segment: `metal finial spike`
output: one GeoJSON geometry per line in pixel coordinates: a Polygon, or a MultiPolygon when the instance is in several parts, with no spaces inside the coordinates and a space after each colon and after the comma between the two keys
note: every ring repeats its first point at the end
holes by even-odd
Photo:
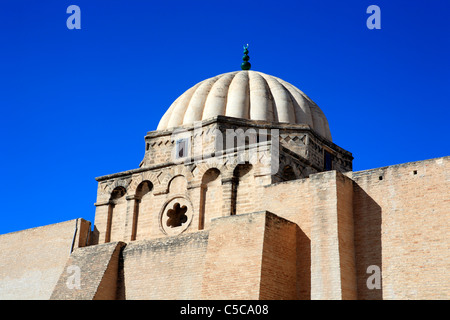
{"type": "Polygon", "coordinates": [[[251,64],[247,61],[251,58],[248,55],[249,51],[248,50],[248,45],[249,47],[248,43],[246,46],[243,46],[244,50],[243,63],[242,61],[241,68],[243,70],[250,70],[251,66],[251,64]]]}

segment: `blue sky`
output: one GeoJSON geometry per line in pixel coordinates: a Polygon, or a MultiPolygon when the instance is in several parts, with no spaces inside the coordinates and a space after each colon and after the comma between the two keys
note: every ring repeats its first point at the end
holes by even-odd
{"type": "Polygon", "coordinates": [[[319,105],[327,117],[335,143],[353,153],[355,171],[449,155],[450,29],[450,2],[446,0],[414,1],[355,0],[343,1],[241,1],[153,1],[43,0],[39,1],[3,0],[0,6],[0,165],[2,169],[0,234],[81,217],[94,222],[97,183],[95,177],[137,168],[144,155],[144,136],[149,131],[155,130],[160,118],[175,99],[195,83],[218,74],[239,70],[243,44],[249,44],[252,69],[279,77],[295,85],[319,105]],[[381,8],[381,30],[370,30],[366,27],[367,7],[374,4],[381,8]],[[68,5],[78,5],[81,10],[81,30],[69,30],[66,25],[68,5]]]}

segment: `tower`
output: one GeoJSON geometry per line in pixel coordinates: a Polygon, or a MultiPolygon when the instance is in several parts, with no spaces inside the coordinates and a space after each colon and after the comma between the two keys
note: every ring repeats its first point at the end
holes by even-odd
{"type": "Polygon", "coordinates": [[[243,70],[221,74],[197,83],[175,100],[162,117],[156,130],[148,132],[145,138],[145,153],[139,168],[97,178],[99,185],[95,224],[99,232],[98,243],[154,238],[201,230],[208,226],[213,218],[251,212],[256,209],[257,194],[248,195],[246,200],[241,199],[242,190],[284,181],[307,178],[312,174],[332,170],[343,172],[352,170],[352,154],[332,142],[328,121],[322,111],[307,95],[291,84],[279,78],[259,72],[249,70],[247,45],[244,52],[243,70]]]}
{"type": "MultiPolygon", "coordinates": [[[[250,69],[247,45],[245,49],[241,70],[222,74],[202,81],[191,87],[175,100],[162,117],[155,131],[149,131],[145,137],[145,152],[139,168],[96,178],[99,184],[96,207],[94,244],[127,243],[123,252],[125,279],[134,279],[132,273],[147,265],[139,274],[147,274],[148,278],[137,286],[126,284],[128,296],[140,298],[143,290],[149,294],[143,298],[164,298],[175,294],[176,298],[224,299],[309,299],[313,294],[320,295],[323,290],[311,292],[311,257],[312,211],[328,202],[335,206],[337,201],[332,181],[336,182],[336,172],[352,171],[352,154],[332,142],[329,124],[322,110],[305,94],[293,85],[279,78],[250,69]],[[187,279],[180,276],[172,266],[177,265],[193,277],[187,279]],[[330,177],[326,176],[310,181],[309,177],[322,172],[331,172],[330,177]],[[315,193],[316,188],[331,189],[329,193],[315,193]],[[156,261],[171,261],[169,268],[156,261]],[[165,276],[172,280],[165,283],[165,276]],[[282,185],[287,182],[296,182],[289,185],[282,185]],[[282,274],[274,277],[273,272],[282,274]]],[[[332,268],[336,277],[341,277],[340,263],[336,261],[332,268]]],[[[326,290],[333,293],[341,285],[339,281],[326,290]]],[[[318,225],[320,238],[325,227],[318,225]]],[[[319,248],[316,254],[322,256],[324,248],[319,248]]],[[[346,297],[355,296],[353,288],[346,297]]],[[[353,256],[351,247],[346,255],[353,256]]],[[[350,265],[350,272],[354,272],[354,265],[350,265]]],[[[324,219],[317,216],[321,224],[324,219]]]]}

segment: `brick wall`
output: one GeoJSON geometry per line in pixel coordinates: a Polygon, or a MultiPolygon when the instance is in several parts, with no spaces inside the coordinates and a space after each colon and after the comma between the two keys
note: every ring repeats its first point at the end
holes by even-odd
{"type": "Polygon", "coordinates": [[[119,262],[120,250],[125,244],[121,242],[112,242],[105,244],[85,247],[76,249],[67,260],[65,267],[51,295],[51,300],[113,300],[117,298],[119,262]]]}
{"type": "Polygon", "coordinates": [[[355,220],[355,236],[359,299],[450,299],[450,274],[448,270],[450,264],[449,243],[450,225],[450,157],[441,158],[409,163],[353,173],[352,178],[355,182],[354,204],[355,220]],[[366,272],[369,265],[377,265],[382,271],[382,290],[369,290],[365,282],[369,276],[366,272]]]}
{"type": "Polygon", "coordinates": [[[213,219],[208,242],[203,276],[202,299],[294,299],[300,297],[300,287],[306,283],[298,271],[302,266],[298,263],[297,252],[302,250],[296,245],[302,242],[298,240],[298,227],[293,223],[264,211],[213,219]]]}
{"type": "Polygon", "coordinates": [[[255,207],[255,211],[266,210],[297,224],[309,239],[310,238],[311,222],[311,218],[313,210],[315,204],[313,200],[314,189],[311,189],[310,183],[310,179],[300,179],[263,186],[261,186],[257,193],[262,195],[254,203],[255,207]]]}
{"type": "Polygon", "coordinates": [[[201,299],[258,299],[260,292],[261,270],[262,257],[265,223],[265,214],[251,213],[247,214],[231,216],[214,219],[210,231],[203,277],[203,286],[201,295],[201,299]]]}
{"type": "Polygon", "coordinates": [[[296,248],[299,243],[296,238],[300,235],[297,232],[298,226],[291,222],[270,213],[266,213],[265,218],[266,216],[263,244],[261,271],[260,290],[259,299],[265,300],[284,299],[292,300],[301,298],[300,292],[304,283],[300,278],[303,274],[299,269],[304,267],[298,263],[297,254],[299,254],[299,259],[303,259],[307,258],[296,248]]]}
{"type": "Polygon", "coordinates": [[[200,195],[199,218],[198,228],[201,229],[209,228],[211,220],[218,217],[222,216],[222,181],[220,171],[214,168],[209,170],[203,175],[200,195]]]}
{"type": "Polygon", "coordinates": [[[298,259],[302,264],[300,280],[304,282],[301,298],[330,299],[351,299],[356,297],[354,250],[353,235],[353,212],[352,204],[353,184],[350,179],[335,171],[321,173],[312,175],[307,179],[295,180],[264,186],[264,195],[257,204],[298,225],[303,239],[301,246],[304,259],[298,259]]]}
{"type": "Polygon", "coordinates": [[[311,227],[311,299],[339,299],[342,297],[341,292],[341,284],[339,264],[340,260],[339,253],[339,243],[337,223],[337,205],[335,172],[331,171],[310,176],[313,193],[313,209],[311,227]]]}
{"type": "MultiPolygon", "coordinates": [[[[152,191],[147,192],[139,202],[136,214],[137,214],[136,220],[136,236],[134,240],[138,240],[145,239],[149,231],[156,220],[153,214],[154,210],[155,201],[155,197],[152,191]]],[[[131,219],[129,219],[129,224],[131,219]]]]}
{"type": "Polygon", "coordinates": [[[341,299],[357,299],[356,271],[355,260],[354,224],[353,209],[353,181],[347,177],[338,172],[336,174],[336,187],[337,209],[337,221],[339,248],[339,257],[340,275],[342,295],[341,299]]]}
{"type": "MultiPolygon", "coordinates": [[[[219,176],[208,176],[214,171],[202,166],[189,182],[180,176],[183,165],[173,168],[165,183],[167,190],[161,187],[150,190],[142,203],[142,232],[151,238],[129,242],[126,246],[116,242],[76,249],[69,258],[71,249],[87,245],[90,222],[79,219],[48,226],[0,235],[0,298],[5,299],[48,299],[53,291],[52,298],[107,299],[121,298],[132,299],[406,299],[448,299],[450,295],[448,267],[450,263],[449,252],[450,156],[363,171],[343,174],[335,171],[312,174],[310,178],[267,185],[267,180],[252,175],[252,191],[242,188],[238,198],[255,197],[251,205],[238,211],[243,214],[220,217],[218,211],[221,206],[201,196],[202,182],[214,192],[228,187],[233,175],[233,170],[222,171],[219,176]],[[196,218],[185,232],[176,236],[164,236],[158,223],[158,210],[166,201],[182,191],[199,209],[203,200],[206,205],[205,219],[210,219],[204,231],[198,231],[198,209],[194,210],[196,218]],[[83,291],[66,291],[68,265],[81,265],[83,291]],[[381,289],[368,289],[368,266],[378,266],[381,271],[381,289]],[[244,212],[253,209],[261,212],[244,212]]],[[[130,232],[135,198],[127,194],[123,233],[130,232]]],[[[99,226],[107,223],[108,204],[97,206],[99,226]]],[[[121,182],[133,191],[133,181],[110,182],[112,190],[121,182]]]]}
{"type": "Polygon", "coordinates": [[[235,170],[236,184],[235,207],[235,214],[241,214],[253,212],[255,211],[255,188],[256,190],[254,175],[254,170],[252,164],[239,164],[235,170]]]}
{"type": "Polygon", "coordinates": [[[127,213],[128,208],[128,204],[125,195],[116,201],[115,204],[110,206],[109,210],[110,210],[109,214],[110,224],[108,232],[110,233],[108,242],[121,241],[125,240],[124,237],[125,220],[127,213]]]}
{"type": "Polygon", "coordinates": [[[6,234],[0,235],[0,299],[45,299],[49,298],[70,254],[72,249],[86,245],[90,223],[82,218],[68,221],[6,234]]]}
{"type": "Polygon", "coordinates": [[[123,274],[126,299],[199,299],[202,284],[203,268],[208,238],[208,231],[200,231],[195,233],[190,233],[172,237],[168,237],[152,240],[143,240],[131,242],[123,249],[123,274]]]}

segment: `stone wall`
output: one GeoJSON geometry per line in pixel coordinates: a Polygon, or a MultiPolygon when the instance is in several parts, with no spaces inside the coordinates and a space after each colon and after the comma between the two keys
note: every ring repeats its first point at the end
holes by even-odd
{"type": "Polygon", "coordinates": [[[145,155],[140,167],[146,167],[166,163],[176,162],[178,157],[176,146],[177,141],[183,139],[187,141],[185,147],[187,156],[195,158],[205,158],[223,151],[250,144],[265,142],[272,140],[272,134],[278,139],[278,143],[304,159],[317,173],[324,170],[324,150],[332,154],[332,169],[343,172],[352,171],[352,154],[317,134],[307,125],[297,125],[281,123],[276,124],[263,121],[252,121],[222,116],[218,116],[192,125],[182,126],[172,130],[165,130],[148,132],[145,138],[146,146],[145,155]]]}
{"type": "MultiPolygon", "coordinates": [[[[238,159],[234,158],[230,161],[223,154],[222,158],[206,159],[190,164],[179,163],[161,167],[149,168],[143,168],[138,170],[100,178],[96,206],[95,225],[98,231],[97,243],[103,243],[111,241],[124,241],[150,239],[170,235],[193,232],[207,228],[211,220],[217,217],[238,213],[246,213],[254,211],[255,196],[259,188],[271,182],[270,172],[261,163],[251,164],[239,163],[238,159]],[[187,218],[182,227],[164,225],[168,221],[163,221],[169,210],[173,210],[176,203],[185,204],[188,209],[186,213],[187,218]],[[148,185],[146,195],[141,195],[140,189],[144,183],[148,185]],[[214,181],[209,181],[211,173],[214,172],[214,181]]],[[[270,157],[270,146],[266,146],[261,150],[270,157]]]]}

